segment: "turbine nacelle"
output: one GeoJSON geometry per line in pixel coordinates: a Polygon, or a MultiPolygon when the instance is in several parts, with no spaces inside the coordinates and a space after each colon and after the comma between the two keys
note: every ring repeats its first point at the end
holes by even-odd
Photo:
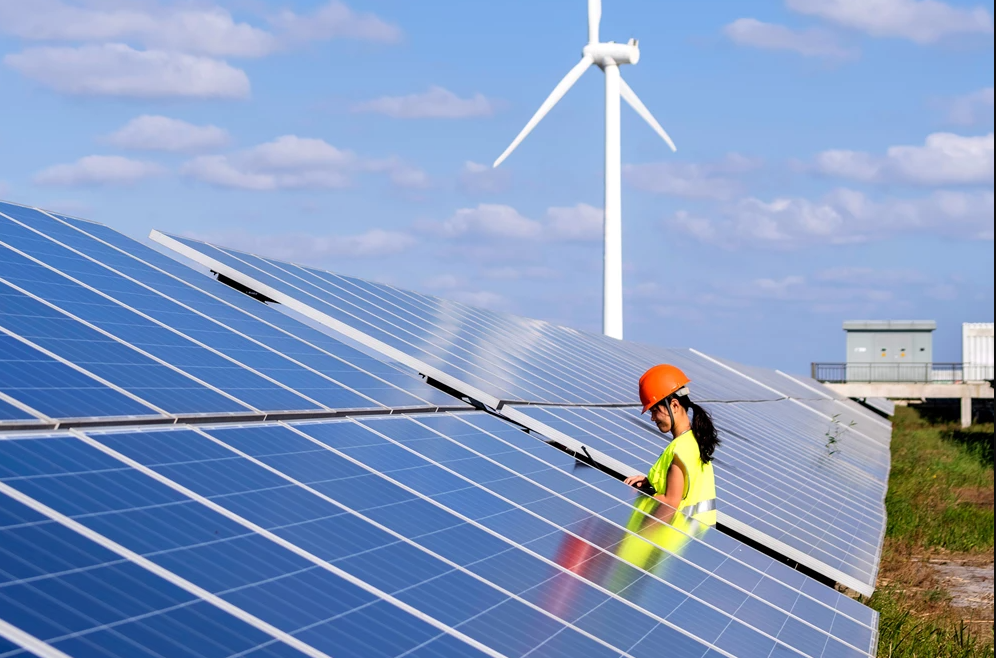
{"type": "Polygon", "coordinates": [[[590,58],[593,63],[601,68],[607,65],[635,64],[639,61],[640,53],[637,40],[632,38],[626,43],[607,42],[589,44],[584,47],[582,53],[584,58],[590,58]]]}

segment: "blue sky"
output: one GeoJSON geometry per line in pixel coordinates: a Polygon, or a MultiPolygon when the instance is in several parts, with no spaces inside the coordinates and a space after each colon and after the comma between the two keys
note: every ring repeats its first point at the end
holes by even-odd
{"type": "MultiPolygon", "coordinates": [[[[325,1],[0,0],[0,198],[85,216],[142,239],[154,227],[593,331],[601,328],[601,226],[604,101],[602,72],[592,68],[497,171],[491,165],[579,56],[587,35],[585,2],[325,1]]],[[[640,39],[641,61],[621,73],[678,144],[675,154],[627,107],[622,108],[625,337],[668,346],[690,346],[740,361],[806,373],[810,360],[842,360],[846,319],[935,319],[935,359],[960,361],[960,323],[993,321],[993,3],[927,0],[800,0],[691,3],[603,0],[602,40],[640,39]]]]}

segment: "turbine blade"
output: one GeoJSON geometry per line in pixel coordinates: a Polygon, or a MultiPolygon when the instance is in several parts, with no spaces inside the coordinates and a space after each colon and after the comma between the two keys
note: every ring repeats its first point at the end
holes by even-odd
{"type": "Polygon", "coordinates": [[[622,97],[655,131],[670,147],[672,151],[676,151],[676,147],[672,140],[666,132],[660,125],[643,103],[625,81],[620,76],[620,92],[622,97]]]}
{"type": "Polygon", "coordinates": [[[592,57],[584,56],[579,63],[573,67],[554,89],[523,129],[508,147],[494,163],[493,167],[499,166],[525,138],[550,110],[566,93],[570,89],[593,62],[592,57]]]}
{"type": "Polygon", "coordinates": [[[588,0],[588,23],[589,43],[598,43],[599,37],[599,27],[601,15],[601,0],[588,0]]]}

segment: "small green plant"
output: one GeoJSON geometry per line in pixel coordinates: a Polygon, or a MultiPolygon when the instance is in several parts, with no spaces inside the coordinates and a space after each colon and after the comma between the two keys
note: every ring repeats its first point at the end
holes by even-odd
{"type": "Polygon", "coordinates": [[[836,414],[831,417],[830,426],[825,434],[827,441],[825,446],[829,457],[839,452],[839,444],[841,436],[846,429],[849,429],[856,424],[854,420],[850,421],[846,427],[841,425],[839,419],[839,414],[836,414]]]}

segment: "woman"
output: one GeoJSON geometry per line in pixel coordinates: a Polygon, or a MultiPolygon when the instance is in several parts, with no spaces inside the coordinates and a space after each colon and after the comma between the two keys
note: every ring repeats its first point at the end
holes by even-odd
{"type": "Polygon", "coordinates": [[[650,368],[639,380],[639,391],[644,413],[651,410],[651,418],[662,433],[671,433],[673,439],[646,475],[631,476],[625,480],[626,484],[642,489],[651,489],[654,499],[662,503],[654,515],[669,523],[676,522],[675,512],[679,513],[683,520],[691,519],[713,527],[716,523],[716,498],[714,474],[712,462],[714,451],[721,444],[709,413],[689,399],[687,386],[690,380],[680,369],[672,365],[662,364],[650,368]]]}

